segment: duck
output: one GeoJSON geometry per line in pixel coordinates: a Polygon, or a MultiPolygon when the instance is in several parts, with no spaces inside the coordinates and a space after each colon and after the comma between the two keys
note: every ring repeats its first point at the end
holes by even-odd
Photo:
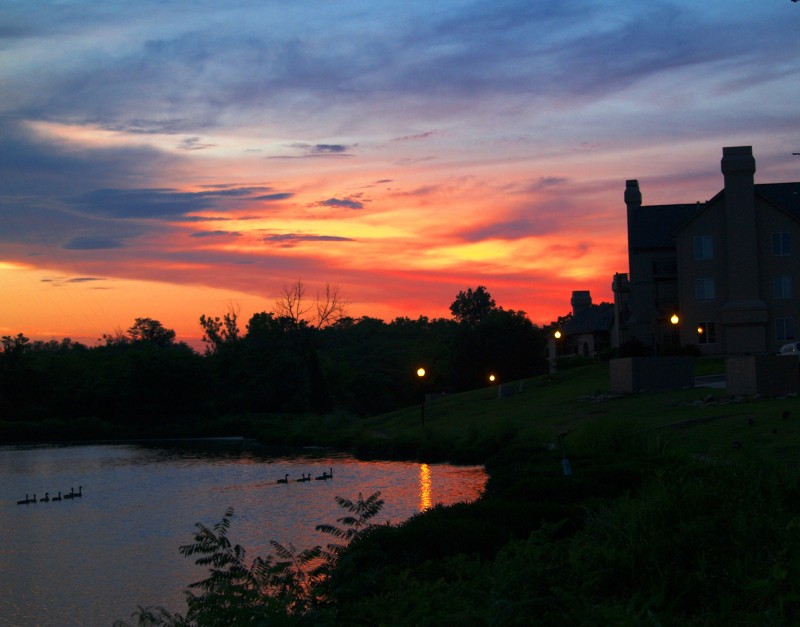
{"type": "Polygon", "coordinates": [[[316,477],[315,479],[318,480],[323,480],[331,479],[333,475],[332,471],[332,467],[330,470],[330,474],[329,474],[324,471],[322,475],[316,477]]]}
{"type": "Polygon", "coordinates": [[[286,473],[285,478],[281,479],[278,479],[277,482],[279,484],[287,484],[289,475],[287,474],[286,473]]]}
{"type": "Polygon", "coordinates": [[[53,501],[61,501],[62,499],[61,492],[59,491],[57,497],[53,497],[52,500],[53,501]]]}
{"type": "Polygon", "coordinates": [[[21,500],[17,501],[17,504],[20,505],[26,505],[30,503],[29,496],[27,493],[26,496],[24,500],[21,500]]]}
{"type": "Polygon", "coordinates": [[[49,496],[49,492],[46,492],[44,497],[41,500],[40,498],[40,502],[49,502],[50,500],[49,496]]]}

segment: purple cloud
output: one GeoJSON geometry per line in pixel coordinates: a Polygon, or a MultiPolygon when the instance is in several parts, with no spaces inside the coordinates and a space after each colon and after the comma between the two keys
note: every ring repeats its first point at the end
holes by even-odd
{"type": "Polygon", "coordinates": [[[348,198],[343,199],[335,198],[331,198],[317,203],[322,206],[344,208],[356,210],[363,209],[364,205],[359,201],[348,198]]]}
{"type": "Polygon", "coordinates": [[[237,237],[241,236],[241,232],[232,231],[216,230],[214,231],[202,231],[196,232],[191,234],[190,237],[198,238],[213,237],[237,237]]]}

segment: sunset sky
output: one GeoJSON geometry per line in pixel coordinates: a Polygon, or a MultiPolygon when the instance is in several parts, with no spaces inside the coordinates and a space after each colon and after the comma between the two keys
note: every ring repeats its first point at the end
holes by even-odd
{"type": "Polygon", "coordinates": [[[753,145],[759,183],[800,180],[800,94],[800,4],[785,0],[684,0],[653,3],[636,0],[453,0],[427,1],[340,0],[163,2],[7,0],[0,5],[0,335],[22,333],[34,339],[72,338],[93,344],[102,334],[127,329],[136,317],[155,317],[186,341],[197,343],[200,314],[221,315],[234,306],[244,324],[254,312],[270,311],[283,286],[302,279],[311,294],[329,284],[339,287],[352,317],[446,316],[458,291],[484,284],[500,306],[525,311],[536,324],[546,323],[569,311],[572,290],[591,290],[594,301],[611,300],[612,274],[627,271],[624,180],[638,178],[646,204],[705,201],[723,187],[719,166],[723,146],[753,145]]]}

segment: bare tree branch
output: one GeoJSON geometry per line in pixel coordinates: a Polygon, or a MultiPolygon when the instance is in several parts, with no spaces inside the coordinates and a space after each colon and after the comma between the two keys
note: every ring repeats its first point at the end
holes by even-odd
{"type": "Polygon", "coordinates": [[[301,322],[305,319],[305,315],[312,310],[313,306],[305,302],[306,291],[305,286],[301,280],[298,280],[291,285],[284,284],[280,296],[275,302],[276,314],[280,317],[284,317],[290,319],[295,326],[300,326],[301,322]]]}
{"type": "Polygon", "coordinates": [[[312,303],[306,300],[306,287],[300,279],[291,285],[284,285],[280,295],[275,304],[276,313],[278,317],[284,317],[290,319],[295,326],[300,326],[304,322],[318,328],[332,324],[345,316],[345,302],[341,296],[337,287],[326,284],[324,292],[317,292],[312,303]],[[310,320],[308,314],[314,311],[314,318],[310,320]]]}
{"type": "Polygon", "coordinates": [[[332,324],[345,316],[345,303],[341,297],[338,288],[326,283],[324,295],[317,294],[316,303],[317,318],[316,323],[317,329],[332,324]]]}

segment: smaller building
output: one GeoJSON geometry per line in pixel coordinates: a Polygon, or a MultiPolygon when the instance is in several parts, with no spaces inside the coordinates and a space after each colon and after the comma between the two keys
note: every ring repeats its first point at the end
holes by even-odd
{"type": "Polygon", "coordinates": [[[572,313],[558,330],[560,337],[552,337],[550,354],[558,357],[571,356],[594,357],[611,348],[611,339],[614,317],[614,305],[609,303],[593,304],[591,296],[589,291],[573,291],[571,301],[572,313]]]}

